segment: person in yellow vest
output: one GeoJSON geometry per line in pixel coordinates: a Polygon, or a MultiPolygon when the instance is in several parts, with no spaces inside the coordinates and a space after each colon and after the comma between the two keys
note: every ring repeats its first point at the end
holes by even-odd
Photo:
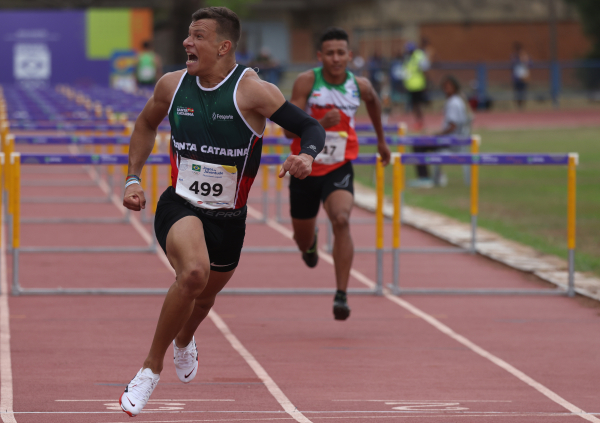
{"type": "Polygon", "coordinates": [[[408,95],[408,100],[410,104],[416,120],[415,130],[420,131],[423,129],[423,119],[422,106],[426,101],[426,93],[427,81],[425,73],[430,68],[430,62],[424,51],[418,48],[414,42],[408,42],[405,47],[405,58],[403,66],[404,74],[404,85],[408,95]]]}
{"type": "Polygon", "coordinates": [[[136,69],[136,79],[139,87],[147,87],[153,89],[155,84],[162,75],[162,61],[159,55],[154,52],[153,50],[151,41],[145,41],[143,44],[143,49],[138,55],[136,69]]]}

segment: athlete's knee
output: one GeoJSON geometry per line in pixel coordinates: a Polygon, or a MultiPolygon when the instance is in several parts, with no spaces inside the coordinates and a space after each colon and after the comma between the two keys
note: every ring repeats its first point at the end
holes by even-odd
{"type": "Polygon", "coordinates": [[[332,227],[334,232],[347,231],[349,230],[349,222],[350,218],[349,213],[344,212],[340,212],[332,216],[330,220],[331,220],[332,227]]]}
{"type": "Polygon", "coordinates": [[[186,296],[197,298],[202,292],[206,286],[210,273],[210,269],[209,265],[197,264],[196,265],[190,266],[183,270],[178,276],[177,280],[180,287],[186,296]]]}
{"type": "Polygon", "coordinates": [[[204,297],[196,299],[195,306],[197,308],[204,311],[204,312],[208,313],[213,306],[215,302],[216,298],[216,296],[212,296],[208,297],[204,297]]]}
{"type": "Polygon", "coordinates": [[[309,249],[312,245],[314,241],[314,229],[312,232],[302,233],[295,232],[294,235],[294,239],[298,247],[301,251],[305,251],[309,249]]]}

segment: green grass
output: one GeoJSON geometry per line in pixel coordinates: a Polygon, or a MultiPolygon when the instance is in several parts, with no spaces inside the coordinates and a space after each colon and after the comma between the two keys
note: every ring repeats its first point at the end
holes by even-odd
{"type": "MultiPolygon", "coordinates": [[[[525,166],[480,166],[480,202],[479,223],[481,227],[492,230],[509,239],[529,245],[545,253],[566,257],[567,167],[525,166]]],[[[591,271],[600,275],[600,128],[500,131],[482,131],[482,152],[578,152],[581,156],[577,172],[577,237],[576,270],[581,271],[591,271]]],[[[469,221],[469,189],[464,185],[461,167],[447,166],[443,169],[449,178],[448,187],[426,190],[408,189],[405,195],[406,204],[433,210],[465,222],[469,221]]],[[[355,166],[356,180],[373,187],[373,167],[355,166]]],[[[414,178],[414,169],[407,168],[407,178],[414,178]]],[[[389,168],[386,172],[386,180],[391,182],[391,173],[389,168]]],[[[391,194],[391,186],[386,183],[386,193],[391,194]]],[[[361,152],[370,152],[365,148],[361,152]]]]}

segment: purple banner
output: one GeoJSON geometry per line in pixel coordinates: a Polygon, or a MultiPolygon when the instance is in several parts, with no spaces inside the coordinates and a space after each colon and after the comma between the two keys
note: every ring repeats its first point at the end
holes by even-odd
{"type": "Polygon", "coordinates": [[[110,64],[108,60],[89,60],[86,56],[86,48],[85,11],[20,11],[2,10],[0,14],[0,55],[2,62],[0,69],[0,83],[7,84],[18,82],[88,84],[92,83],[108,85],[109,80],[110,64]]]}

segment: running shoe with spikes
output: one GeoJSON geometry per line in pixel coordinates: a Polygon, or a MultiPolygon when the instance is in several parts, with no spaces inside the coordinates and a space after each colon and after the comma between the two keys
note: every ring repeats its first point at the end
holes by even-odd
{"type": "Polygon", "coordinates": [[[182,348],[177,347],[175,341],[173,341],[174,357],[174,361],[177,375],[183,383],[189,383],[196,376],[199,365],[199,361],[197,349],[194,336],[191,342],[186,347],[182,348]]]}
{"type": "Polygon", "coordinates": [[[345,292],[338,290],[334,298],[333,311],[334,316],[335,320],[345,320],[349,317],[351,309],[349,307],[347,303],[347,296],[345,292]]]}
{"type": "Polygon", "coordinates": [[[119,399],[119,403],[123,411],[131,417],[135,417],[140,413],[147,403],[160,378],[159,374],[155,374],[148,368],[144,369],[141,369],[126,387],[124,392],[119,399]]]}
{"type": "Polygon", "coordinates": [[[314,241],[312,245],[307,251],[302,253],[302,258],[308,267],[313,268],[317,266],[318,262],[318,252],[317,247],[318,241],[317,243],[318,228],[315,228],[314,241]]]}

